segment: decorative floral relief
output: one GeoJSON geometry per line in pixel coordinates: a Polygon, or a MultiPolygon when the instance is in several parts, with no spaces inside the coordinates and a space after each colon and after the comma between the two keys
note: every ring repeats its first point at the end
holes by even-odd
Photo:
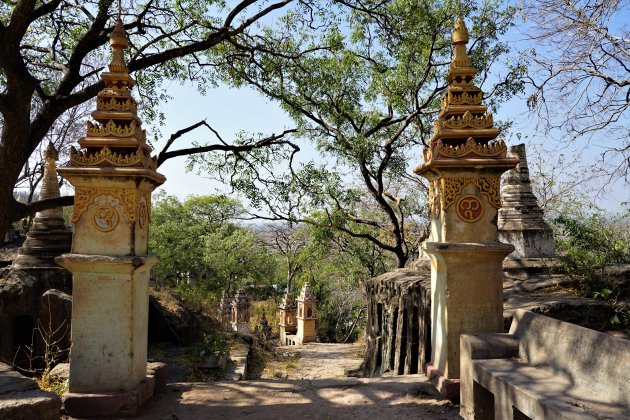
{"type": "Polygon", "coordinates": [[[487,196],[490,204],[496,208],[500,208],[500,176],[494,177],[480,177],[444,178],[441,179],[441,184],[443,207],[445,211],[452,205],[460,194],[463,188],[468,184],[472,184],[478,187],[481,193],[487,196]]]}
{"type": "Polygon", "coordinates": [[[126,216],[130,222],[134,222],[136,218],[137,194],[135,189],[122,189],[90,188],[80,187],[75,190],[75,198],[74,209],[72,218],[72,222],[77,222],[90,205],[94,202],[95,197],[99,195],[109,195],[119,199],[125,208],[126,216]]]}

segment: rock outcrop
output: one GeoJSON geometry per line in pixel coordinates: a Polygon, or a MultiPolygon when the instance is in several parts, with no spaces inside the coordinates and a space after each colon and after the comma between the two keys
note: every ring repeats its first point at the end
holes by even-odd
{"type": "Polygon", "coordinates": [[[40,390],[35,381],[29,378],[27,378],[12,370],[10,366],[0,362],[0,418],[4,420],[30,420],[34,419],[43,420],[59,420],[61,413],[61,400],[56,394],[40,390]]]}

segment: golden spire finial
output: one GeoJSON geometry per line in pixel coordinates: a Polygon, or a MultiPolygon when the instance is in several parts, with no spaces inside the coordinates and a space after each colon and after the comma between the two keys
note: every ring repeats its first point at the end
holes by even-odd
{"type": "Polygon", "coordinates": [[[453,45],[456,45],[462,43],[466,44],[469,40],[469,34],[463,18],[459,16],[456,21],[454,28],[454,31],[452,35],[452,41],[453,45]]]}
{"type": "Polygon", "coordinates": [[[110,36],[110,45],[113,50],[112,60],[109,66],[110,72],[127,72],[128,70],[124,58],[124,51],[129,45],[125,29],[122,21],[120,15],[110,36]]]}
{"type": "Polygon", "coordinates": [[[45,151],[44,152],[44,157],[47,161],[49,159],[53,159],[56,161],[59,157],[57,150],[55,148],[53,143],[49,141],[49,143],[45,151]]]}
{"type": "Polygon", "coordinates": [[[452,35],[452,42],[454,46],[454,50],[451,65],[452,68],[459,68],[470,67],[470,60],[467,54],[466,45],[469,40],[469,34],[464,21],[460,15],[456,21],[452,35]]]}

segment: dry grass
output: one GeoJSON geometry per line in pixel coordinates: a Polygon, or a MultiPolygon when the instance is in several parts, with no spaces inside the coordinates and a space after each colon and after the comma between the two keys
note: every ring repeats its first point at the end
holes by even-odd
{"type": "Polygon", "coordinates": [[[52,392],[60,396],[65,393],[68,389],[68,380],[63,380],[55,378],[51,378],[49,375],[45,374],[40,378],[36,378],[35,380],[40,389],[44,391],[52,392]]]}
{"type": "Polygon", "coordinates": [[[292,351],[288,348],[276,348],[268,354],[265,366],[260,377],[267,378],[287,377],[290,373],[292,371],[298,367],[298,362],[301,357],[300,353],[296,351],[292,351]]]}
{"type": "Polygon", "coordinates": [[[150,286],[149,294],[155,297],[162,307],[163,307],[168,311],[179,315],[183,312],[182,303],[174,294],[170,289],[158,287],[150,286]]]}

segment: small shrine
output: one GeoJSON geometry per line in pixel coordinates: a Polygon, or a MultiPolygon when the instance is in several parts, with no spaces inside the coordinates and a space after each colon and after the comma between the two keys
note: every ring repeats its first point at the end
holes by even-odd
{"type": "Polygon", "coordinates": [[[151,268],[159,259],[147,253],[148,227],[151,220],[151,192],[165,181],[165,177],[156,171],[157,165],[138,116],[136,103],[130,92],[136,83],[129,73],[123,54],[129,43],[120,17],[109,38],[113,53],[109,71],[101,74],[104,87],[98,94],[93,119],[97,122],[88,122],[86,135],[78,141],[81,150],[71,149],[69,165],[57,171],[75,187],[75,200],[72,221],[74,225],[72,252],[58,257],[55,261],[73,273],[73,293],[69,390],[63,397],[66,411],[74,417],[137,415],[144,403],[152,394],[153,374],[147,374],[148,296],[148,281],[151,268]],[[114,399],[125,404],[113,404],[114,399]]]}
{"type": "Polygon", "coordinates": [[[295,340],[295,335],[297,332],[296,305],[297,305],[294,296],[288,292],[287,292],[279,306],[279,313],[280,345],[288,345],[295,340]]]}
{"type": "Polygon", "coordinates": [[[318,341],[316,325],[316,299],[312,289],[309,283],[305,283],[302,288],[299,296],[297,299],[297,331],[295,340],[295,344],[299,345],[310,342],[318,341]]]}
{"type": "MultiPolygon", "coordinates": [[[[12,264],[12,268],[35,270],[62,270],[55,262],[54,258],[64,253],[70,252],[72,239],[72,232],[65,226],[62,206],[41,211],[36,213],[26,239],[19,251],[17,257],[12,264]]],[[[59,158],[58,153],[53,144],[50,142],[44,153],[44,171],[41,188],[39,194],[39,200],[46,200],[60,197],[59,179],[57,173],[56,162],[59,158]]]]}
{"type": "Polygon", "coordinates": [[[431,257],[431,361],[427,369],[427,375],[441,392],[450,397],[458,396],[460,371],[459,338],[462,333],[494,333],[503,331],[502,261],[515,247],[498,242],[497,216],[500,206],[500,178],[502,173],[516,166],[520,160],[506,157],[507,148],[503,140],[495,140],[501,131],[493,126],[493,118],[483,103],[483,92],[473,82],[478,69],[472,67],[466,48],[470,35],[461,16],[456,22],[452,38],[454,51],[447,77],[447,87],[441,101],[441,109],[435,122],[433,135],[424,151],[424,163],[413,171],[429,180],[430,236],[422,248],[431,257]]]}
{"type": "Polygon", "coordinates": [[[231,321],[232,329],[238,333],[245,336],[250,336],[250,330],[249,326],[250,318],[250,303],[243,289],[239,289],[236,293],[231,305],[231,321]]]}

